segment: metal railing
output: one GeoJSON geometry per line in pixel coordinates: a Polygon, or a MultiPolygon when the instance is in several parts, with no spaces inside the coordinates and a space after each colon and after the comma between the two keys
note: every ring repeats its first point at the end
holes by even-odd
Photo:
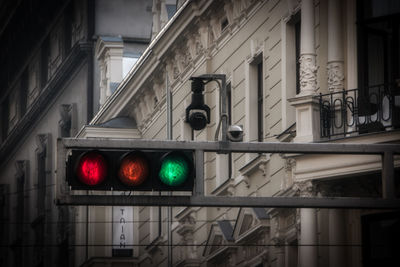
{"type": "Polygon", "coordinates": [[[362,92],[358,89],[344,90],[327,94],[321,94],[318,96],[320,109],[320,134],[322,138],[326,138],[345,137],[355,133],[361,134],[366,133],[384,131],[388,129],[396,128],[400,126],[400,88],[393,85],[377,85],[366,88],[362,92]]]}

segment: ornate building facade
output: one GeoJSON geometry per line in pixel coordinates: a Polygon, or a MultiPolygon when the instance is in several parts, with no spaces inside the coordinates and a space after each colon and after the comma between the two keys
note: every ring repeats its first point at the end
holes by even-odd
{"type": "MultiPolygon", "coordinates": [[[[227,78],[228,98],[228,113],[230,124],[244,125],[244,141],[259,142],[308,142],[383,143],[398,142],[400,137],[398,129],[399,91],[399,5],[389,1],[290,0],[226,1],[198,0],[177,3],[180,9],[158,34],[135,66],[88,125],[79,132],[78,137],[85,138],[97,137],[122,138],[168,139],[168,124],[172,125],[172,140],[213,140],[220,117],[219,87],[213,83],[206,84],[205,101],[211,109],[211,123],[202,131],[193,131],[185,121],[185,108],[191,103],[190,77],[205,74],[225,74],[227,78]],[[110,127],[104,134],[101,125],[127,117],[135,121],[136,127],[110,127]],[[167,88],[172,92],[172,107],[166,102],[167,88]],[[166,112],[172,108],[172,119],[168,122],[166,112]]],[[[132,219],[127,226],[132,232],[130,246],[123,247],[131,251],[125,262],[135,266],[360,266],[378,266],[396,259],[394,252],[388,248],[396,242],[389,234],[399,222],[399,213],[373,210],[222,208],[172,208],[172,217],[168,208],[150,207],[131,207],[132,219]],[[382,241],[388,250],[383,252],[370,245],[382,241]],[[379,232],[384,238],[379,239],[373,232],[379,232]]],[[[226,155],[206,153],[205,168],[205,190],[207,195],[236,196],[328,196],[377,197],[381,195],[380,156],[361,156],[270,154],[248,154],[234,153],[226,155]]],[[[115,210],[110,207],[95,207],[88,211],[92,223],[89,232],[89,241],[113,245],[114,229],[112,225],[98,222],[112,220],[115,210]]],[[[92,247],[93,265],[112,260],[100,258],[111,253],[108,247],[92,247]]],[[[398,178],[399,157],[395,156],[395,171],[398,178]]],[[[400,191],[396,182],[396,195],[400,191]]]]}
{"type": "MultiPolygon", "coordinates": [[[[73,82],[80,74],[68,75],[72,81],[66,83],[69,98],[59,97],[49,110],[38,128],[34,128],[18,147],[17,152],[2,152],[5,169],[1,171],[1,192],[3,197],[27,187],[25,180],[40,189],[55,181],[58,194],[71,194],[63,181],[55,179],[55,149],[54,136],[74,135],[80,138],[119,138],[164,139],[204,141],[215,139],[221,107],[218,84],[210,83],[205,86],[205,102],[211,109],[211,123],[202,131],[193,131],[185,121],[185,109],[191,102],[190,77],[205,74],[226,74],[229,124],[243,125],[245,142],[398,143],[400,138],[399,125],[400,94],[399,21],[400,6],[394,1],[286,0],[212,0],[176,1],[177,12],[172,16],[175,2],[154,0],[151,8],[143,8],[152,15],[151,42],[145,50],[137,47],[144,42],[141,36],[127,38],[112,31],[135,28],[134,21],[110,26],[109,21],[116,16],[105,0],[103,8],[90,9],[98,15],[107,13],[93,43],[86,69],[93,68],[93,79],[86,78],[84,83],[73,82]],[[93,101],[78,94],[93,82],[93,101]],[[31,155],[25,155],[23,147],[35,147],[31,155]],[[167,119],[167,110],[172,110],[172,119],[167,119]],[[167,99],[168,90],[172,96],[172,105],[167,99]],[[58,126],[49,132],[49,125],[58,126]],[[166,130],[171,126],[172,136],[166,130]]],[[[395,211],[369,210],[307,209],[140,207],[77,207],[64,210],[51,205],[57,193],[50,190],[2,198],[2,219],[21,221],[36,210],[59,209],[51,215],[35,216],[30,225],[6,223],[2,230],[12,245],[10,250],[2,250],[2,260],[11,265],[20,265],[20,253],[32,253],[44,265],[50,266],[59,258],[59,265],[82,266],[269,266],[277,267],[356,266],[387,266],[396,260],[396,238],[399,234],[399,213],[395,211]],[[57,232],[64,234],[44,239],[60,245],[59,253],[44,260],[43,240],[35,238],[57,232]],[[18,242],[37,243],[35,251],[26,252],[18,242]],[[60,254],[66,246],[70,249],[68,263],[61,260],[68,257],[60,254]]],[[[229,196],[382,197],[380,156],[360,155],[232,154],[205,153],[205,194],[210,195],[229,196]]],[[[22,117],[16,101],[2,102],[2,139],[5,144],[22,117]]],[[[51,66],[63,66],[63,60],[49,52],[51,66]]],[[[399,177],[399,157],[395,155],[395,176],[399,177]]],[[[36,92],[33,85],[31,94],[41,96],[46,90],[36,92]]],[[[395,197],[399,196],[398,178],[394,190],[395,197]]],[[[98,192],[80,192],[74,194],[99,194],[98,192]]],[[[84,39],[89,40],[92,35],[86,32],[84,39]]],[[[11,89],[7,99],[13,99],[11,89]]],[[[127,11],[126,18],[134,16],[127,11]]],[[[115,195],[120,192],[102,192],[115,195]]]]}

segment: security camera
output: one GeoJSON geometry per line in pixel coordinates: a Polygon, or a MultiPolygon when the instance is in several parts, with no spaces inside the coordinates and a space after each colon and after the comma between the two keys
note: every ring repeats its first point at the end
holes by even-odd
{"type": "Polygon", "coordinates": [[[234,142],[238,142],[243,141],[243,129],[242,125],[230,125],[228,129],[228,131],[227,136],[230,141],[234,142]]]}
{"type": "Polygon", "coordinates": [[[204,129],[209,121],[209,111],[207,111],[203,106],[204,110],[200,109],[195,109],[189,110],[189,113],[187,121],[194,130],[200,130],[204,129]]]}
{"type": "Polygon", "coordinates": [[[206,125],[210,123],[210,109],[204,102],[204,93],[203,95],[204,88],[204,84],[201,78],[195,77],[191,77],[192,83],[191,85],[193,94],[192,95],[192,101],[190,105],[186,109],[186,122],[190,125],[192,129],[196,130],[200,130],[205,129],[206,125]]]}

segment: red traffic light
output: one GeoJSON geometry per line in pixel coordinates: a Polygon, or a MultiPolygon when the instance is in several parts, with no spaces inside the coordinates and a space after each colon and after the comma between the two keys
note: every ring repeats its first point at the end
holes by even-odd
{"type": "Polygon", "coordinates": [[[104,157],[99,153],[95,151],[90,151],[92,152],[85,153],[79,160],[76,170],[76,174],[81,182],[87,185],[93,186],[101,184],[107,176],[107,163],[104,157]]]}
{"type": "Polygon", "coordinates": [[[138,186],[142,184],[149,176],[150,170],[148,161],[146,157],[143,153],[134,152],[128,154],[124,156],[120,163],[118,172],[118,176],[121,182],[126,185],[131,186],[138,186]]]}

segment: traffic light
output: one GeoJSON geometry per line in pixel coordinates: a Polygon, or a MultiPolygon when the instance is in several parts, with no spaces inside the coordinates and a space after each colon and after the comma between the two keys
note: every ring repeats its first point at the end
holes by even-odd
{"type": "Polygon", "coordinates": [[[170,151],[154,150],[148,151],[126,150],[102,150],[80,149],[73,149],[67,158],[66,173],[67,181],[72,190],[104,190],[127,191],[193,191],[194,177],[193,151],[170,151]]]}

